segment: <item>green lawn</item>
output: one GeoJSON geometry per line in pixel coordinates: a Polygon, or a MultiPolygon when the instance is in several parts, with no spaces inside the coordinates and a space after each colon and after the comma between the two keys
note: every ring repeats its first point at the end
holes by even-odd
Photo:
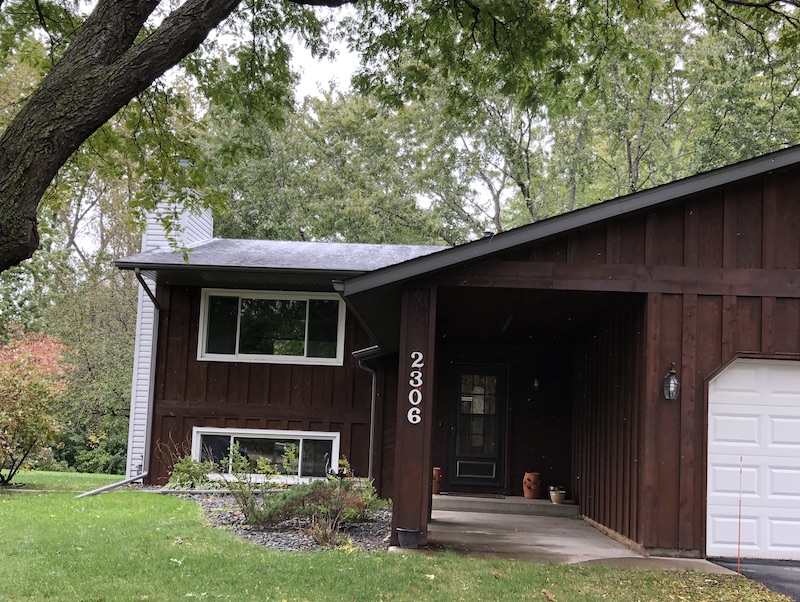
{"type": "Polygon", "coordinates": [[[17,473],[12,481],[12,485],[16,488],[32,490],[81,492],[90,491],[106,485],[124,480],[124,475],[89,474],[81,473],[38,471],[22,471],[17,473]]]}
{"type": "Polygon", "coordinates": [[[273,551],[241,541],[227,532],[204,526],[196,504],[172,497],[133,491],[119,491],[77,500],[72,493],[0,493],[0,518],[2,525],[0,547],[0,601],[156,601],[198,599],[213,600],[427,601],[534,600],[562,602],[608,600],[783,602],[789,599],[768,592],[740,577],[596,567],[576,567],[469,558],[448,554],[365,554],[349,550],[306,553],[273,551]]]}

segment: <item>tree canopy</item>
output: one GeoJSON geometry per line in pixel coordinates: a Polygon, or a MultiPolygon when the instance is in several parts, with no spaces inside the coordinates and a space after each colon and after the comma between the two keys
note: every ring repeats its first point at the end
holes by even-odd
{"type": "MultiPolygon", "coordinates": [[[[463,109],[488,92],[515,98],[523,109],[539,108],[543,95],[566,84],[589,86],[602,58],[613,52],[629,18],[660,18],[677,13],[706,27],[740,27],[752,33],[763,47],[796,45],[798,37],[797,5],[791,0],[764,3],[735,0],[706,0],[702,3],[650,1],[633,3],[509,2],[502,0],[424,0],[413,3],[391,0],[372,0],[355,3],[350,0],[188,0],[176,5],[150,0],[98,0],[89,16],[81,14],[81,4],[70,0],[3,0],[0,4],[0,69],[14,71],[18,86],[12,93],[14,109],[3,109],[7,124],[0,138],[0,270],[29,257],[38,244],[37,209],[51,183],[79,147],[133,99],[140,98],[153,83],[181,60],[207,98],[236,107],[246,116],[257,112],[278,114],[292,80],[289,37],[296,36],[318,54],[325,53],[330,13],[320,10],[354,3],[353,15],[346,19],[346,36],[364,60],[358,83],[377,92],[382,100],[396,103],[424,95],[431,74],[448,81],[450,106],[463,109]],[[45,50],[33,65],[23,61],[23,46],[39,41],[45,50]],[[217,33],[198,51],[213,29],[217,33]]],[[[192,203],[191,186],[172,186],[170,194],[192,203]]],[[[176,151],[165,165],[179,175],[180,156],[176,151]]]]}

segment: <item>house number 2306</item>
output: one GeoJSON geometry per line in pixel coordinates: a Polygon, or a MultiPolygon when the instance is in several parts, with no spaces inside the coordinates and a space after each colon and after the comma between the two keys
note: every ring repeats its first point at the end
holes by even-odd
{"type": "Polygon", "coordinates": [[[418,406],[423,402],[423,394],[421,389],[423,385],[423,378],[424,356],[422,352],[416,351],[410,353],[411,361],[411,369],[409,373],[409,384],[411,388],[408,394],[408,402],[412,407],[408,409],[407,416],[408,422],[412,424],[419,424],[422,420],[420,408],[418,406]]]}

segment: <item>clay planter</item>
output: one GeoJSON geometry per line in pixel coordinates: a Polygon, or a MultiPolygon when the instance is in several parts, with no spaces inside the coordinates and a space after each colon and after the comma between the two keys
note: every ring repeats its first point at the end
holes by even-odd
{"type": "Polygon", "coordinates": [[[442,477],[442,471],[440,467],[433,467],[432,492],[434,494],[438,494],[440,493],[442,477]]]}
{"type": "Polygon", "coordinates": [[[564,502],[566,493],[562,490],[552,489],[549,493],[552,504],[560,504],[564,502]]]}
{"type": "Polygon", "coordinates": [[[541,483],[540,474],[535,472],[525,472],[523,480],[523,494],[526,499],[535,499],[539,497],[541,483]]]}

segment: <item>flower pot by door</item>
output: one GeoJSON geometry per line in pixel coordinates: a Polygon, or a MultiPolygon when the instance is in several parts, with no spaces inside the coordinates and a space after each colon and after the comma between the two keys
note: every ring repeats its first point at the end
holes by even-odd
{"type": "Polygon", "coordinates": [[[523,480],[523,494],[526,499],[535,499],[539,497],[539,495],[541,484],[540,474],[535,472],[525,472],[523,480]]]}
{"type": "Polygon", "coordinates": [[[439,467],[433,467],[432,492],[434,494],[438,494],[440,493],[442,477],[442,469],[439,467]]]}
{"type": "Polygon", "coordinates": [[[552,490],[548,493],[550,493],[550,498],[553,504],[560,504],[564,502],[565,496],[565,491],[559,490],[552,490]]]}

